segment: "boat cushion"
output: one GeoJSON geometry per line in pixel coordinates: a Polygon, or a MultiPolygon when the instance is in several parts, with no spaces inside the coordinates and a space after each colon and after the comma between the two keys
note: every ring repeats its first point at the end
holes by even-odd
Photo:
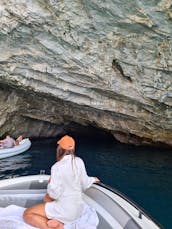
{"type": "Polygon", "coordinates": [[[6,207],[10,205],[17,205],[23,207],[30,207],[36,204],[43,202],[43,198],[45,194],[43,191],[44,190],[36,190],[36,192],[35,194],[35,190],[0,190],[0,207],[6,207]]]}

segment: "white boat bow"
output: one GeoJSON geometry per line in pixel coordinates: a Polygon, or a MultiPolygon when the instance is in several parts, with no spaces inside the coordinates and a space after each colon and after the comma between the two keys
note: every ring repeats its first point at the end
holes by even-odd
{"type": "MultiPolygon", "coordinates": [[[[99,218],[99,222],[98,229],[159,229],[163,228],[159,225],[149,216],[142,210],[122,194],[115,190],[100,183],[92,185],[83,195],[84,200],[87,204],[95,209],[97,213],[99,218]]],[[[23,207],[29,207],[42,202],[45,194],[49,178],[49,175],[34,175],[30,176],[26,176],[3,180],[0,181],[0,207],[5,207],[9,205],[17,205],[23,207]]]]}

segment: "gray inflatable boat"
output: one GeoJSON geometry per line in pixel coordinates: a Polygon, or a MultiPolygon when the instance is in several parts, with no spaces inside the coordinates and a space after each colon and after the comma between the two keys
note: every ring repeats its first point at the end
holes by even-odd
{"type": "MultiPolygon", "coordinates": [[[[162,229],[162,227],[155,222],[151,217],[146,214],[137,206],[123,195],[117,191],[100,183],[92,185],[83,195],[85,202],[96,210],[99,218],[99,224],[98,229],[162,229]]],[[[33,175],[31,176],[26,176],[8,179],[2,180],[0,182],[0,207],[5,207],[11,204],[16,205],[23,207],[29,207],[42,202],[45,194],[48,181],[50,175],[33,175]]]]}
{"type": "Polygon", "coordinates": [[[27,138],[25,139],[24,139],[20,142],[18,146],[16,146],[9,148],[4,149],[0,149],[0,159],[11,157],[22,153],[26,151],[30,148],[31,144],[31,141],[27,138]]]}

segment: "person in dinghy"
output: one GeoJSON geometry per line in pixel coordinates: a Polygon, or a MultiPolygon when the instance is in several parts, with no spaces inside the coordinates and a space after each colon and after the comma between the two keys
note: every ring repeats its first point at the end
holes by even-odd
{"type": "Polygon", "coordinates": [[[19,136],[16,140],[14,139],[9,135],[7,135],[5,139],[1,140],[0,141],[0,149],[13,148],[11,147],[18,146],[23,139],[22,135],[19,136]]]}
{"type": "Polygon", "coordinates": [[[57,150],[57,161],[51,168],[51,174],[48,186],[47,187],[47,193],[44,198],[44,203],[36,205],[25,210],[23,217],[25,222],[35,227],[42,229],[63,229],[65,224],[70,224],[81,216],[84,208],[84,202],[82,198],[82,192],[89,188],[92,184],[101,181],[96,177],[88,177],[83,160],[75,155],[75,142],[73,138],[67,135],[66,135],[57,142],[58,145],[57,150]]]}

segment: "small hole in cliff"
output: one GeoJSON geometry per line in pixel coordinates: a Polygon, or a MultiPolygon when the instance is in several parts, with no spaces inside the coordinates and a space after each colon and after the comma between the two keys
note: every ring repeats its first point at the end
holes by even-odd
{"type": "Polygon", "coordinates": [[[119,71],[122,76],[129,81],[132,82],[131,78],[130,77],[125,75],[123,70],[118,60],[117,59],[113,59],[112,63],[112,67],[114,71],[119,71]]]}

